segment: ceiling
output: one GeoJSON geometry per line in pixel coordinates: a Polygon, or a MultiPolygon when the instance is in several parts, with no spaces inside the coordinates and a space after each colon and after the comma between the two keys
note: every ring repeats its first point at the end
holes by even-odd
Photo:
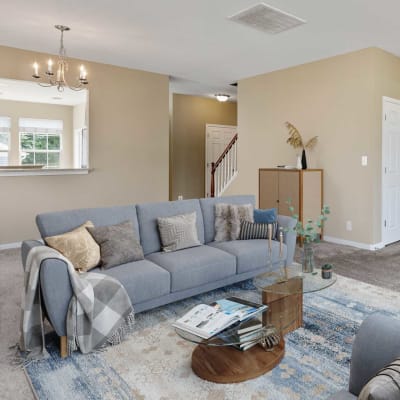
{"type": "Polygon", "coordinates": [[[307,24],[273,36],[227,20],[229,16],[258,3],[256,0],[117,0],[35,0],[2,1],[0,19],[0,44],[8,46],[56,54],[58,50],[59,35],[52,25],[61,24],[70,26],[72,31],[65,33],[65,44],[68,56],[171,75],[171,90],[181,93],[212,95],[215,91],[230,92],[234,97],[235,89],[228,84],[244,78],[368,47],[376,46],[400,56],[399,25],[400,5],[399,0],[301,0],[269,0],[265,3],[307,20],[307,24]]]}
{"type": "Polygon", "coordinates": [[[87,95],[87,90],[78,91],[74,91],[67,88],[61,93],[57,90],[56,86],[43,88],[35,82],[28,81],[4,79],[0,78],[0,100],[8,100],[29,102],[51,104],[66,105],[71,106],[86,103],[87,95]]]}

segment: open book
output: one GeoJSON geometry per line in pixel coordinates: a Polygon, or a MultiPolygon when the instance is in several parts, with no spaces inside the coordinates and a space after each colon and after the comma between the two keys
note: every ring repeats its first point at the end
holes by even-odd
{"type": "Polygon", "coordinates": [[[219,300],[209,305],[201,304],[194,307],[181,318],[176,321],[173,326],[182,330],[189,332],[202,338],[207,339],[213,336],[234,324],[252,317],[257,314],[267,309],[266,305],[254,303],[235,297],[219,300]]]}

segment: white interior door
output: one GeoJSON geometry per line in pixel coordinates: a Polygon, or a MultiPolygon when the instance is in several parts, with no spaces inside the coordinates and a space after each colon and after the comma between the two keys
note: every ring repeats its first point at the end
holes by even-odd
{"type": "Polygon", "coordinates": [[[216,162],[225,149],[232,139],[237,132],[237,127],[235,126],[206,124],[206,145],[205,182],[205,193],[206,197],[210,197],[211,177],[211,163],[216,162]]]}
{"type": "Polygon", "coordinates": [[[382,241],[384,245],[398,241],[400,241],[400,101],[391,98],[383,97],[382,139],[382,241]]]}

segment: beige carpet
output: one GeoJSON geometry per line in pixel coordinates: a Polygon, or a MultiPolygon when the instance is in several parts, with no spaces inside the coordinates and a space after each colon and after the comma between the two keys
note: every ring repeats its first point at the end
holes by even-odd
{"type": "MultiPolygon", "coordinates": [[[[1,274],[0,285],[0,378],[0,398],[6,400],[29,400],[34,398],[24,373],[22,369],[11,365],[12,350],[8,349],[18,341],[19,319],[19,309],[23,278],[19,249],[0,251],[0,270],[1,274]]],[[[400,245],[396,244],[375,252],[361,250],[346,246],[341,246],[328,243],[321,243],[316,248],[316,258],[317,264],[328,262],[333,263],[337,272],[342,275],[357,279],[372,284],[399,291],[400,273],[400,245]]],[[[301,250],[298,250],[296,257],[299,261],[301,257],[301,250]]]]}
{"type": "Polygon", "coordinates": [[[23,275],[20,258],[20,253],[19,249],[14,249],[0,251],[0,271],[1,275],[0,284],[0,375],[0,398],[6,400],[29,400],[34,398],[23,369],[12,365],[11,360],[13,354],[13,350],[9,350],[9,347],[16,344],[18,340],[21,292],[23,283],[23,275]]]}

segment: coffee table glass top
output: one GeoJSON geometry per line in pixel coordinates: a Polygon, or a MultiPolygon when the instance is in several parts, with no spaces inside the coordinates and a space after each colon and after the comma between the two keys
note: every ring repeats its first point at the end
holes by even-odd
{"type": "Polygon", "coordinates": [[[337,277],[335,273],[332,273],[332,277],[329,279],[324,279],[322,278],[320,269],[315,269],[313,273],[303,273],[301,269],[301,265],[293,265],[270,272],[264,273],[254,278],[253,283],[258,289],[265,292],[286,295],[315,292],[326,288],[332,285],[337,281],[337,277]]]}

